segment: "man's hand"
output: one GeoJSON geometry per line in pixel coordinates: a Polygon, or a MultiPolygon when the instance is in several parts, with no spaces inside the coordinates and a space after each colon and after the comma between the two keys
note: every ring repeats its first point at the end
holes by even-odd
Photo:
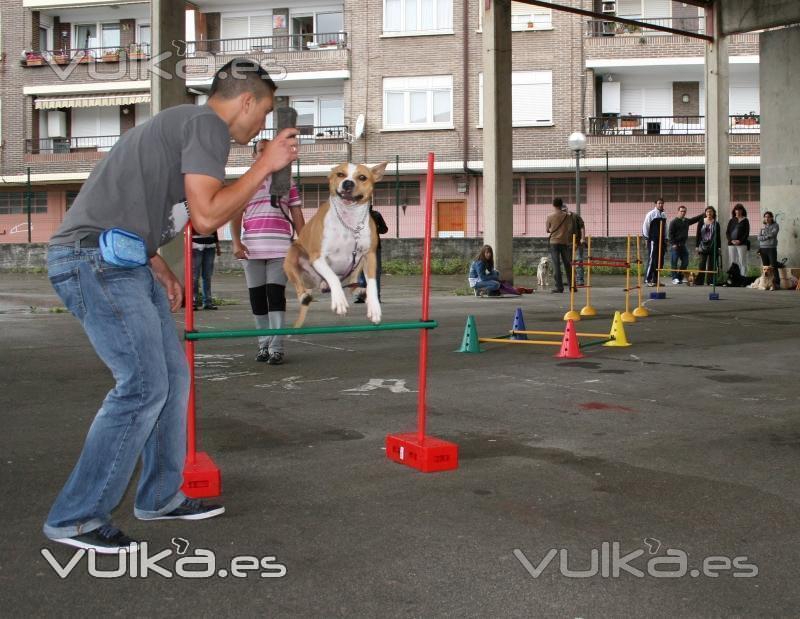
{"type": "Polygon", "coordinates": [[[733,240],[731,241],[733,245],[741,245],[741,241],[737,240],[733,240]]]}
{"type": "Polygon", "coordinates": [[[261,153],[260,158],[270,163],[271,173],[284,168],[298,158],[298,147],[297,136],[300,132],[295,128],[288,128],[281,131],[273,140],[269,141],[261,153]]]}
{"type": "Polygon", "coordinates": [[[183,300],[183,288],[180,282],[160,255],[155,255],[150,260],[150,266],[156,278],[165,289],[170,303],[170,308],[172,312],[176,312],[181,308],[183,300]]]}
{"type": "Polygon", "coordinates": [[[248,251],[247,246],[240,242],[236,243],[235,241],[233,250],[234,256],[239,259],[248,259],[248,251]]]}

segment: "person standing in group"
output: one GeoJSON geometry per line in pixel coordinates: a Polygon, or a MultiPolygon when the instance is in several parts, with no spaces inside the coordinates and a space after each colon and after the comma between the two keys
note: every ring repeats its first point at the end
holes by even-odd
{"type": "Polygon", "coordinates": [[[759,253],[763,266],[769,266],[773,267],[774,281],[776,290],[780,290],[780,273],[777,255],[777,241],[779,230],[779,224],[775,222],[774,216],[771,211],[764,212],[763,225],[759,233],[759,253]]]}
{"type": "Polygon", "coordinates": [[[701,214],[691,218],[686,218],[687,208],[681,204],[678,209],[678,215],[669,223],[668,237],[671,248],[671,253],[672,283],[676,285],[682,284],[684,279],[684,274],[688,266],[689,256],[687,245],[689,230],[690,226],[702,220],[705,215],[701,214]]]}
{"type": "Polygon", "coordinates": [[[217,231],[210,235],[201,234],[193,231],[192,236],[192,261],[193,283],[193,305],[195,310],[200,309],[199,298],[199,281],[202,275],[202,307],[206,310],[216,310],[217,306],[213,302],[213,298],[211,290],[211,280],[214,270],[215,257],[221,255],[221,250],[217,231]]]}
{"type": "Polygon", "coordinates": [[[94,168],[48,247],[48,276],[64,305],[79,320],[100,360],[109,368],[115,382],[93,419],[77,462],[51,509],[42,531],[51,541],[106,554],[138,551],[140,544],[112,525],[111,515],[121,501],[138,466],[141,470],[133,501],[134,516],[140,520],[198,520],[221,515],[226,508],[187,498],[182,492],[190,378],[184,350],[171,314],[183,305],[183,287],[157,249],[179,235],[188,221],[201,233],[211,234],[238,214],[266,177],[297,159],[297,129],[284,129],[248,172],[226,186],[225,171],[231,143],[248,144],[263,128],[266,116],[272,109],[276,87],[269,75],[257,62],[237,57],[222,67],[213,78],[207,104],[173,106],[126,132],[94,168]]]}
{"type": "Polygon", "coordinates": [[[720,247],[721,235],[720,226],[718,222],[715,208],[709,205],[705,210],[705,216],[696,233],[696,248],[699,258],[699,272],[695,281],[696,285],[713,284],[720,267],[720,247]],[[702,271],[714,271],[714,273],[706,273],[702,271]]]}
{"type": "MultiPolygon", "coordinates": [[[[283,268],[283,263],[292,241],[293,233],[299,234],[305,223],[301,207],[302,203],[297,186],[292,182],[290,192],[273,204],[270,193],[272,177],[268,176],[261,185],[248,203],[243,213],[231,221],[234,256],[243,261],[252,312],[258,329],[279,329],[285,326],[286,299],[285,292],[287,277],[283,268]]],[[[254,360],[272,365],[281,365],[284,360],[284,336],[260,336],[258,340],[260,349],[254,360]]],[[[268,144],[269,140],[260,140],[255,147],[253,157],[257,161],[268,144]]]]}
{"type": "MultiPolygon", "coordinates": [[[[382,267],[381,244],[380,235],[388,233],[388,227],[380,212],[374,209],[371,203],[368,212],[375,223],[378,236],[378,240],[376,252],[377,263],[376,268],[376,279],[379,301],[381,301],[381,277],[382,267]]],[[[363,268],[358,279],[358,287],[353,295],[353,303],[365,303],[366,299],[366,289],[367,285],[365,272],[363,268]]]]}
{"type": "Polygon", "coordinates": [[[664,200],[660,198],[655,201],[655,208],[648,212],[644,220],[642,228],[643,236],[647,242],[647,249],[648,261],[645,280],[647,286],[655,286],[659,278],[659,271],[663,266],[664,253],[666,246],[665,242],[667,227],[666,215],[664,211],[664,200]]]}
{"type": "Polygon", "coordinates": [[[564,288],[561,270],[562,262],[566,277],[567,285],[572,287],[571,258],[571,251],[573,240],[573,235],[576,234],[573,215],[565,209],[561,198],[554,198],[553,203],[553,211],[546,219],[546,230],[549,235],[549,243],[551,258],[553,264],[555,283],[555,288],[550,292],[563,294],[564,288]]]}
{"type": "Polygon", "coordinates": [[[728,257],[731,264],[738,264],[740,275],[744,277],[747,275],[747,253],[750,248],[750,243],[749,239],[750,231],[750,227],[745,208],[741,203],[737,203],[732,210],[731,218],[727,225],[726,234],[728,245],[728,257]]]}

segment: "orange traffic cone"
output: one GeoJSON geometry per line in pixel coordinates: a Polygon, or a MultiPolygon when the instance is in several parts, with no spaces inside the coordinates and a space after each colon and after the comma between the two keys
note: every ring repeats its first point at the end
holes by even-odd
{"type": "Polygon", "coordinates": [[[560,351],[555,357],[559,358],[576,359],[585,357],[580,351],[578,339],[573,320],[568,320],[565,330],[560,351]]]}

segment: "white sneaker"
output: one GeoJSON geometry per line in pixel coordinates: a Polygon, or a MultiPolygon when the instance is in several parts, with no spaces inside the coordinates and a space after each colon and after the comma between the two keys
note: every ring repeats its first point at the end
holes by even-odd
{"type": "Polygon", "coordinates": [[[672,284],[675,285],[679,285],[681,282],[678,278],[674,278],[672,281],[672,284]]]}

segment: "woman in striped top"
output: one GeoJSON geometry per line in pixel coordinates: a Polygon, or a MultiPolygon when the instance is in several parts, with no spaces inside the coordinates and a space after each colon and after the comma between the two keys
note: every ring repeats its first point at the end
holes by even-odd
{"type": "MultiPolygon", "coordinates": [[[[284,260],[292,241],[293,232],[299,233],[305,222],[301,208],[302,204],[297,187],[293,183],[289,195],[283,197],[273,207],[270,192],[272,179],[269,175],[253,196],[242,214],[231,222],[234,255],[243,261],[251,306],[257,329],[278,329],[284,327],[286,305],[285,290],[287,279],[283,267],[284,260]]],[[[283,362],[284,348],[284,336],[259,337],[259,351],[255,360],[277,366],[283,362]]],[[[259,158],[268,141],[261,140],[255,145],[254,158],[259,158]]]]}

